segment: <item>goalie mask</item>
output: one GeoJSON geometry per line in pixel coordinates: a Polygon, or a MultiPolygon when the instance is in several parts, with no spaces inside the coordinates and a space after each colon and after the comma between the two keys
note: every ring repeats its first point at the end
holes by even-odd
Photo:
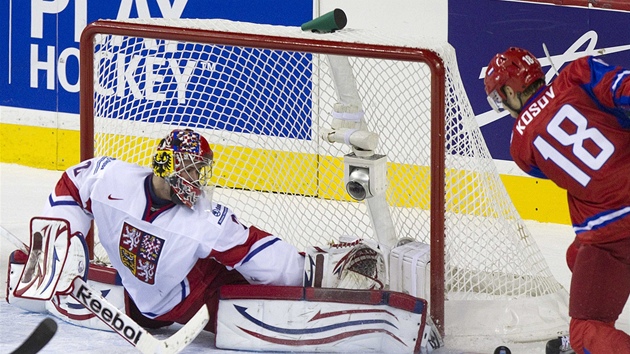
{"type": "Polygon", "coordinates": [[[500,112],[504,110],[504,102],[506,98],[504,91],[502,90],[503,86],[510,86],[515,92],[520,93],[536,81],[545,77],[540,64],[536,57],[527,50],[515,47],[512,47],[503,53],[496,54],[488,65],[485,75],[484,81],[485,89],[489,103],[495,111],[500,112]]]}
{"type": "Polygon", "coordinates": [[[182,204],[192,209],[199,197],[205,193],[210,185],[210,179],[212,175],[213,153],[204,137],[190,129],[175,129],[158,144],[157,151],[153,157],[152,166],[154,174],[163,178],[171,188],[171,200],[177,204],[182,204]]]}

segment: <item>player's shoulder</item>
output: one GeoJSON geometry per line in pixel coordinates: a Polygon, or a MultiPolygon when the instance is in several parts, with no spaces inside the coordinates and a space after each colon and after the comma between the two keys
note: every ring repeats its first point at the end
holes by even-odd
{"type": "Polygon", "coordinates": [[[601,58],[592,56],[583,56],[571,62],[560,72],[559,77],[567,77],[573,81],[577,80],[586,83],[593,81],[593,83],[597,83],[601,77],[610,72],[615,71],[619,68],[609,64],[601,58]]]}
{"type": "Polygon", "coordinates": [[[147,167],[143,167],[136,164],[130,163],[107,156],[101,156],[85,160],[69,169],[72,175],[77,176],[81,174],[85,176],[103,177],[112,174],[116,175],[120,180],[124,180],[124,176],[127,175],[139,174],[146,175],[147,172],[150,171],[147,167]]]}
{"type": "Polygon", "coordinates": [[[114,169],[133,170],[137,170],[141,169],[145,170],[148,168],[137,165],[138,164],[131,163],[111,157],[107,156],[101,156],[99,157],[95,157],[91,159],[93,163],[96,170],[114,169]]]}
{"type": "Polygon", "coordinates": [[[182,230],[182,232],[178,231],[173,231],[182,237],[193,240],[196,242],[213,245],[221,235],[230,234],[234,230],[230,228],[233,222],[233,215],[229,208],[220,204],[213,203],[206,199],[199,199],[193,210],[183,206],[178,206],[174,213],[163,214],[160,218],[161,222],[165,222],[170,230],[182,230]]]}
{"type": "Polygon", "coordinates": [[[212,217],[221,219],[220,218],[224,217],[229,214],[231,214],[230,208],[227,206],[217,203],[211,202],[207,204],[210,206],[209,210],[212,215],[212,217]]]}
{"type": "Polygon", "coordinates": [[[230,207],[219,203],[213,202],[207,199],[199,199],[194,211],[197,215],[196,217],[204,220],[203,224],[206,224],[206,228],[211,228],[218,232],[222,232],[219,230],[225,230],[237,222],[236,217],[230,207]]]}
{"type": "Polygon", "coordinates": [[[569,79],[577,77],[588,77],[590,72],[590,57],[586,56],[585,57],[581,57],[573,61],[569,62],[566,66],[561,69],[555,82],[560,81],[564,79],[569,79]]]}
{"type": "Polygon", "coordinates": [[[230,208],[226,206],[212,201],[204,198],[200,198],[197,203],[195,209],[205,217],[207,217],[210,221],[214,223],[221,224],[219,221],[223,220],[227,215],[231,214],[230,208]]]}

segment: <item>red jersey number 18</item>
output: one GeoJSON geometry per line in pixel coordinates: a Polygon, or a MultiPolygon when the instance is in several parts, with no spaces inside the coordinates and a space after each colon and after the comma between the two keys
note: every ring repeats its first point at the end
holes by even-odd
{"type": "MultiPolygon", "coordinates": [[[[551,137],[564,146],[572,146],[572,151],[574,156],[585,165],[592,170],[599,170],[614,152],[614,145],[595,127],[587,128],[588,120],[571,105],[564,105],[555,115],[547,126],[547,131],[551,137]],[[584,141],[589,139],[601,150],[595,155],[584,147],[584,141]],[[569,120],[576,127],[576,131],[572,134],[564,130],[561,126],[565,120],[569,120]]],[[[533,143],[545,160],[549,159],[584,187],[590,182],[591,177],[584,171],[542,137],[538,135],[533,143]]]]}

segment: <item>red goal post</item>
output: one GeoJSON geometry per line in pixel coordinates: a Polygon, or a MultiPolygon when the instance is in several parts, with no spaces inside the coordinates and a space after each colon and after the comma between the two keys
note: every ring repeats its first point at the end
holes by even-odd
{"type": "MultiPolygon", "coordinates": [[[[302,248],[323,243],[347,234],[363,237],[375,237],[364,204],[352,201],[344,191],[342,156],[350,151],[346,145],[323,142],[318,133],[326,125],[338,98],[325,56],[349,57],[368,127],[380,136],[378,152],[388,156],[388,199],[396,234],[431,244],[430,309],[433,320],[448,334],[479,335],[480,327],[469,332],[457,325],[451,327],[449,315],[464,306],[480,314],[499,304],[522,299],[529,305],[542,298],[547,315],[544,325],[531,323],[504,335],[517,341],[553,335],[567,322],[562,304],[567,293],[555,280],[507,195],[475,121],[458,74],[454,51],[447,43],[390,37],[381,33],[348,29],[330,34],[307,33],[292,27],[260,25],[219,20],[151,20],[97,21],[85,27],[81,40],[81,160],[106,155],[147,166],[157,140],[176,125],[197,129],[210,141],[216,157],[214,200],[231,206],[243,221],[269,230],[302,248]],[[471,299],[479,302],[479,308],[468,303],[471,299]]],[[[504,331],[509,325],[499,321],[489,331],[504,331]]]]}

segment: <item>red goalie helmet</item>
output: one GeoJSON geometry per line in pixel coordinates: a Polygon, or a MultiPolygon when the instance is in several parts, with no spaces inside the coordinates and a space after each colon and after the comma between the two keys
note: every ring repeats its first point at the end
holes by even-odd
{"type": "Polygon", "coordinates": [[[158,144],[157,151],[153,157],[152,165],[154,174],[165,179],[171,188],[171,199],[176,203],[185,205],[192,209],[199,197],[203,194],[205,187],[210,186],[210,179],[212,175],[213,153],[204,137],[190,129],[176,129],[171,132],[158,144]]]}
{"type": "Polygon", "coordinates": [[[503,101],[507,98],[501,88],[507,85],[517,92],[521,92],[536,81],[545,77],[540,64],[536,57],[528,51],[523,48],[512,47],[503,53],[496,54],[489,64],[486,71],[484,81],[485,89],[490,104],[495,110],[500,111],[503,109],[503,101]]]}

